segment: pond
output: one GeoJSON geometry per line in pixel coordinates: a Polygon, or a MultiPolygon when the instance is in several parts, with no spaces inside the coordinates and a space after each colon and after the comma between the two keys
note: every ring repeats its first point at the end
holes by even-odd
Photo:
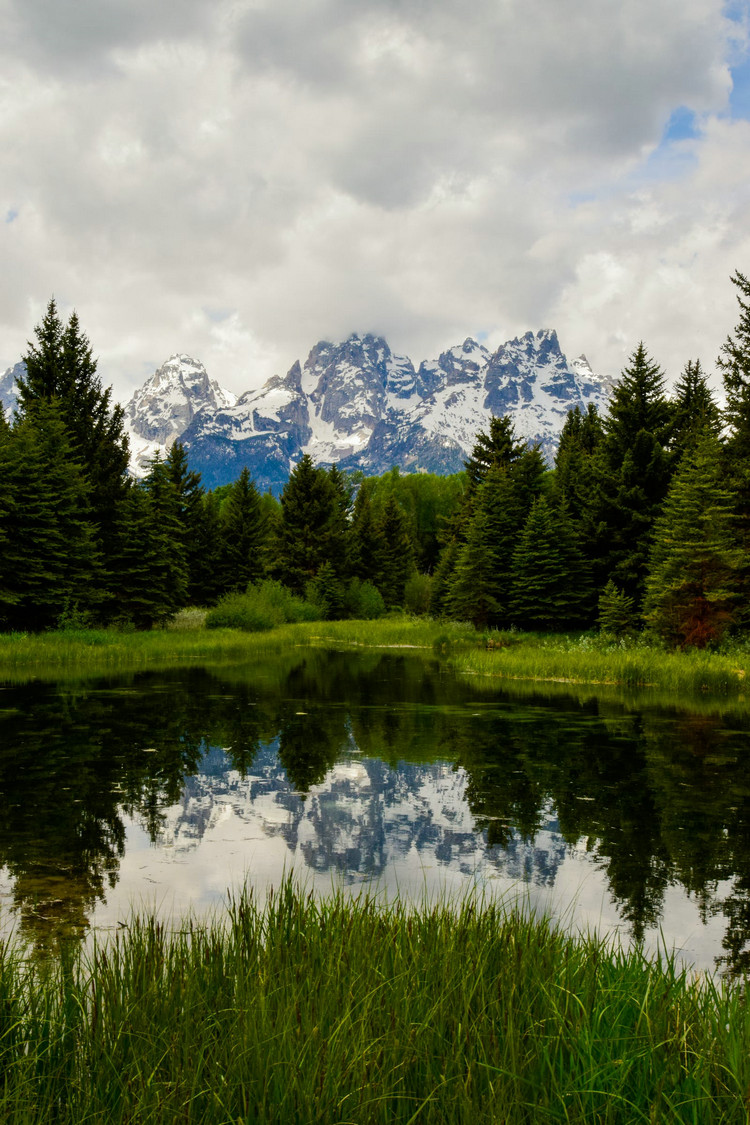
{"type": "Polygon", "coordinates": [[[457,678],[443,662],[405,653],[296,650],[245,666],[133,674],[111,679],[0,686],[0,921],[45,951],[66,939],[125,926],[133,906],[175,915],[217,909],[244,879],[262,893],[291,870],[319,894],[340,886],[419,898],[478,890],[551,913],[566,926],[643,942],[649,952],[665,945],[696,967],[736,971],[750,967],[750,716],[740,709],[664,707],[641,695],[628,700],[498,687],[498,681],[457,678]]]}

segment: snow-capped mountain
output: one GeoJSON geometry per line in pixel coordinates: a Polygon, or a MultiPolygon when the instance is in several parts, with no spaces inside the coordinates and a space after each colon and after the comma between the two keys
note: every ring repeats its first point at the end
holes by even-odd
{"type": "Polygon", "coordinates": [[[208,409],[216,411],[234,404],[235,396],[209,377],[203,365],[184,354],[177,354],[170,357],[133,395],[125,407],[125,419],[131,447],[131,463],[136,476],[145,471],[148,461],[157,451],[164,454],[175,440],[182,434],[201,410],[208,409]]]}
{"type": "Polygon", "coordinates": [[[17,381],[25,372],[25,364],[21,360],[13,366],[8,368],[0,377],[0,407],[9,421],[17,404],[17,381]]]}
{"type": "MultiPolygon", "coordinates": [[[[568,362],[554,331],[544,330],[511,340],[492,352],[471,338],[415,368],[410,358],[392,353],[384,337],[353,335],[341,343],[318,342],[303,363],[295,362],[285,376],[274,376],[260,388],[236,397],[208,375],[202,364],[184,354],[173,355],[135,392],[124,408],[131,449],[131,470],[142,476],[155,452],[165,453],[178,437],[189,450],[191,466],[199,471],[208,488],[234,480],[247,465],[259,488],[279,492],[302,453],[309,453],[315,462],[377,474],[398,466],[405,471],[460,472],[480,430],[486,429],[491,415],[510,415],[517,436],[538,443],[551,463],[568,410],[591,403],[604,408],[612,385],[593,373],[584,355],[568,362]]],[[[15,383],[24,366],[20,363],[0,376],[0,402],[7,414],[15,406],[15,383]]]]}
{"type": "Polygon", "coordinates": [[[611,387],[593,372],[584,356],[570,363],[561,350],[555,331],[544,330],[509,341],[493,353],[472,339],[415,368],[410,358],[393,354],[383,337],[353,335],[339,345],[321,341],[313,348],[303,366],[296,362],[284,377],[274,376],[261,389],[243,394],[231,408],[203,408],[181,435],[192,462],[210,487],[234,479],[246,464],[261,488],[281,489],[298,457],[308,452],[318,464],[337,462],[343,468],[381,474],[396,465],[407,471],[423,470],[441,473],[460,471],[480,429],[486,429],[491,414],[511,416],[518,436],[538,443],[551,462],[567,413],[577,405],[604,407],[611,387]]]}

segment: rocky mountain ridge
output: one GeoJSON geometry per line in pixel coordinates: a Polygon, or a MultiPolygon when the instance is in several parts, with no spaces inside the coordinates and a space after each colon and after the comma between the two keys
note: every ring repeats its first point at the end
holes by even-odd
{"type": "MultiPolygon", "coordinates": [[[[584,355],[569,363],[553,330],[543,330],[513,339],[492,352],[472,338],[415,367],[410,358],[392,353],[384,337],[354,334],[340,343],[321,341],[313,347],[303,365],[296,361],[284,376],[273,376],[261,387],[237,397],[209,377],[203,365],[183,353],[172,356],[133,395],[125,406],[133,474],[142,475],[155,451],[165,452],[178,437],[189,450],[191,466],[200,472],[208,488],[232,481],[246,465],[260,488],[280,491],[296,461],[306,452],[317,462],[377,475],[396,465],[405,471],[455,472],[461,469],[479,430],[486,429],[491,414],[511,416],[517,436],[537,442],[551,463],[567,413],[577,405],[604,408],[612,385],[593,373],[584,355]]],[[[0,379],[0,400],[7,409],[17,368],[9,369],[0,379]]]]}

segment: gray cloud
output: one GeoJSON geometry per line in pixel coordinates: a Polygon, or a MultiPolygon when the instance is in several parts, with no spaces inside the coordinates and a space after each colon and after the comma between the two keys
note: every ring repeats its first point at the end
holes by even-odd
{"type": "Polygon", "coordinates": [[[722,119],[729,88],[727,24],[719,0],[440,0],[325,0],[183,1],[150,6],[140,0],[82,0],[71,7],[40,0],[5,1],[0,63],[5,95],[0,127],[0,214],[18,216],[0,227],[0,365],[14,361],[53,291],[65,309],[76,305],[106,374],[123,394],[173,350],[190,350],[237,391],[287,367],[318,338],[376,329],[418,360],[480,330],[496,343],[512,333],[551,324],[570,351],[589,350],[593,363],[612,374],[642,336],[670,367],[699,352],[709,364],[735,317],[728,276],[747,254],[747,125],[722,119]],[[700,115],[705,132],[649,162],[672,112],[684,104],[700,115]]]}

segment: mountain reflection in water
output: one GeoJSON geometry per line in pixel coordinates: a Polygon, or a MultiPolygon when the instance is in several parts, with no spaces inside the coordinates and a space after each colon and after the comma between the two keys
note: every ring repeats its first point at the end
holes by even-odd
{"type": "Polygon", "coordinates": [[[183,669],[86,682],[4,686],[0,692],[0,892],[20,932],[44,950],[95,925],[109,927],[126,918],[128,903],[156,902],[166,909],[217,904],[231,883],[244,877],[262,887],[292,867],[318,889],[374,883],[386,893],[458,892],[472,885],[503,893],[522,883],[531,905],[558,911],[569,925],[621,929],[637,940],[683,945],[689,960],[739,971],[750,967],[750,718],[742,711],[693,712],[650,705],[646,697],[629,701],[501,691],[490,681],[460,681],[434,660],[404,655],[296,650],[254,666],[221,670],[183,669]]]}

